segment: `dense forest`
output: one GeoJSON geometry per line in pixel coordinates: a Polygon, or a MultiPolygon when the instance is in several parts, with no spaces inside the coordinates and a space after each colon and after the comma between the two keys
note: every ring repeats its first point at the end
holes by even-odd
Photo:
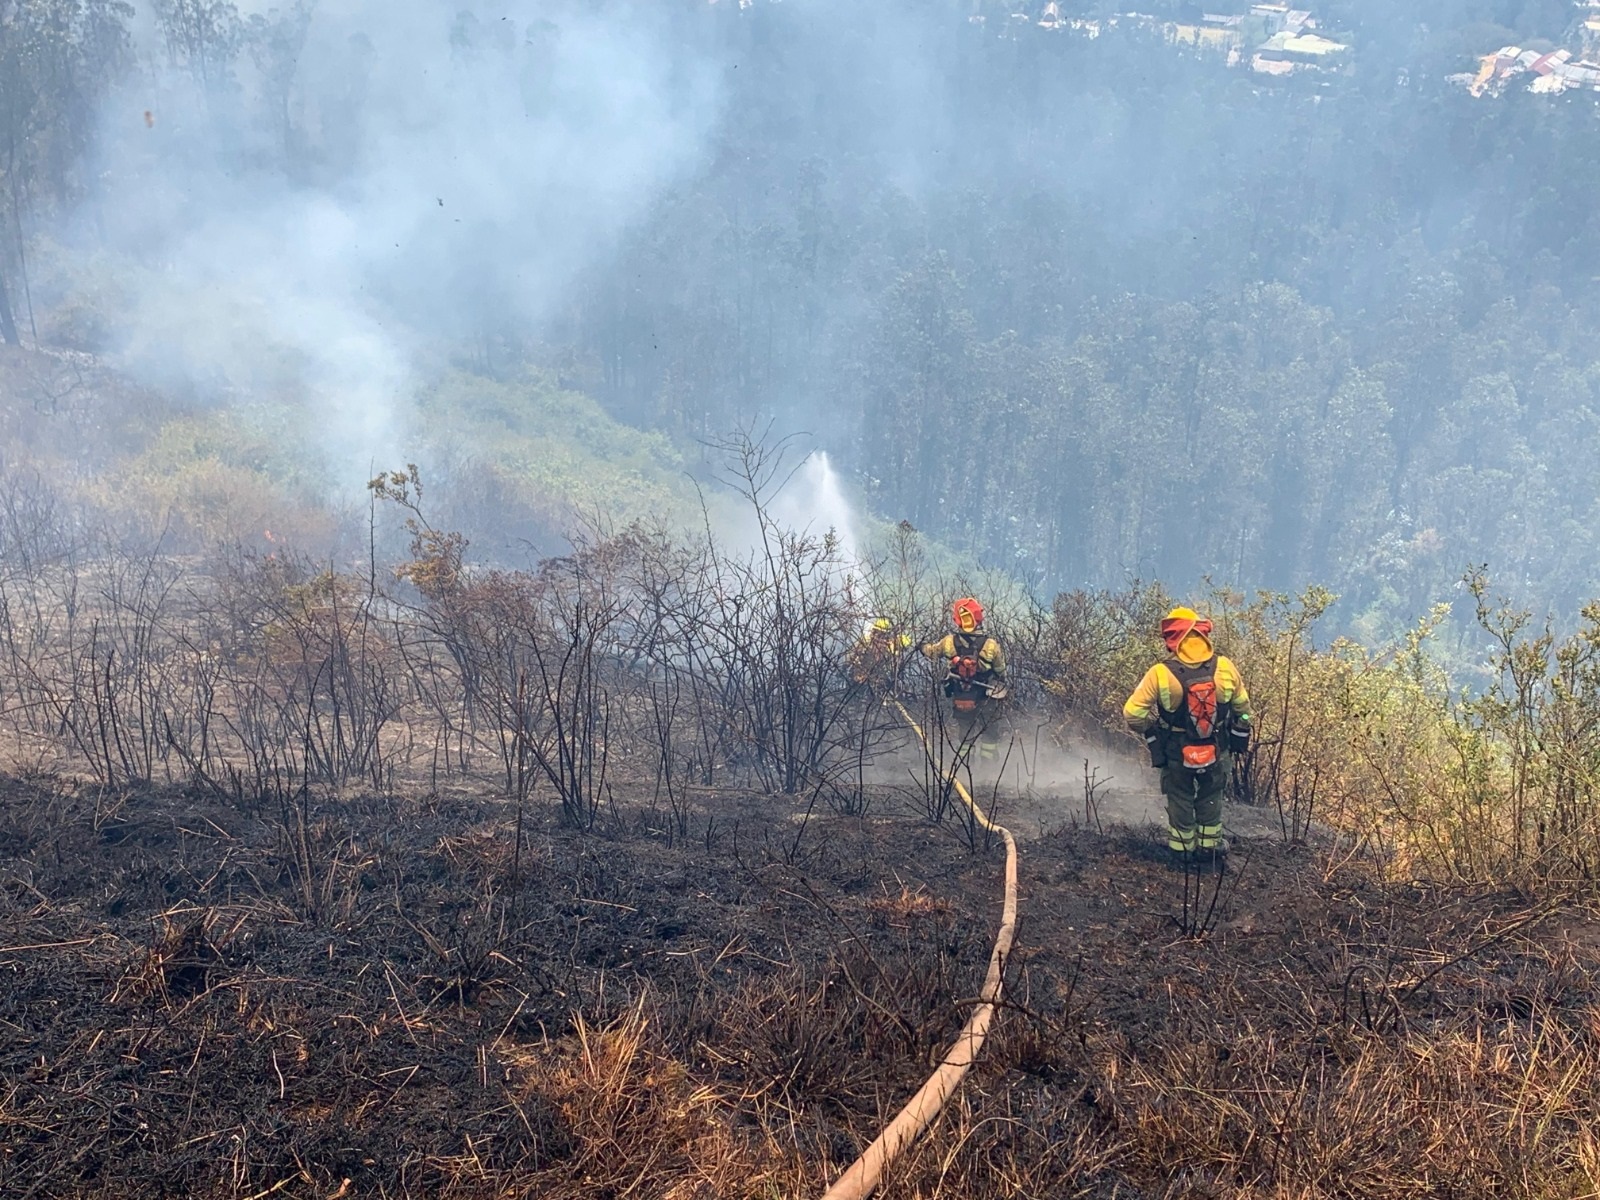
{"type": "MultiPolygon", "coordinates": [[[[1556,603],[1592,590],[1596,492],[1587,469],[1596,439],[1600,122],[1590,101],[1476,106],[1442,79],[1462,61],[1439,39],[1412,35],[1385,4],[1351,9],[1359,66],[1323,87],[1271,86],[1133,30],[1088,41],[1023,30],[1015,38],[858,15],[851,38],[789,6],[749,23],[731,121],[713,165],[677,191],[633,241],[618,274],[634,285],[620,294],[598,281],[582,317],[589,343],[608,367],[605,395],[630,418],[699,431],[720,427],[754,402],[817,428],[851,428],[850,458],[878,507],[1059,584],[1135,575],[1277,584],[1330,580],[1357,603],[1414,612],[1476,557],[1556,603]]],[[[1571,10],[1549,4],[1504,16],[1556,34],[1571,10]]]]}
{"type": "MultiPolygon", "coordinates": [[[[1030,4],[689,3],[407,7],[301,3],[258,11],[215,0],[0,2],[0,166],[8,211],[0,265],[0,331],[7,341],[93,351],[210,406],[277,386],[324,397],[316,436],[346,441],[362,465],[443,435],[404,427],[398,394],[449,364],[503,380],[538,365],[599,400],[613,418],[689,445],[739,426],[808,431],[847,470],[874,513],[911,524],[1047,590],[1138,577],[1290,587],[1317,580],[1344,594],[1344,619],[1376,633],[1409,621],[1480,560],[1538,605],[1568,609],[1594,591],[1600,492],[1589,469],[1600,442],[1600,109],[1588,95],[1474,101],[1444,78],[1501,43],[1569,39],[1578,11],[1563,0],[1328,3],[1317,17],[1354,47],[1344,70],[1269,81],[1126,20],[1091,38],[1011,18],[1030,4]]],[[[1105,16],[1114,4],[1063,4],[1063,12],[1105,16]]],[[[1141,6],[1180,19],[1193,4],[1141,6]]]]}

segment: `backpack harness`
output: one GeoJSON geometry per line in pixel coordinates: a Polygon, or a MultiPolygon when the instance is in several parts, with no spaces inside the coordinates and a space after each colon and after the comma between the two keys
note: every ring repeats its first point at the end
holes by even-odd
{"type": "MultiPolygon", "coordinates": [[[[958,631],[953,634],[955,654],[950,659],[945,685],[946,696],[966,697],[965,708],[975,706],[975,694],[984,692],[992,671],[982,665],[979,656],[989,639],[987,634],[977,630],[970,634],[958,631]]],[[[962,700],[957,698],[957,706],[962,708],[962,700]]]]}
{"type": "Polygon", "coordinates": [[[1191,770],[1202,771],[1216,763],[1218,750],[1231,725],[1232,705],[1218,700],[1215,676],[1218,658],[1213,654],[1206,662],[1194,665],[1186,664],[1174,656],[1163,663],[1178,682],[1182,691],[1178,709],[1170,712],[1157,703],[1158,718],[1161,728],[1180,743],[1182,763],[1191,770]]]}

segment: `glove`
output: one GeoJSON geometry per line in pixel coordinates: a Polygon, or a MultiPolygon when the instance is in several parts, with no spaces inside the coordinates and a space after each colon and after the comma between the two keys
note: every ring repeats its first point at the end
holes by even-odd
{"type": "Polygon", "coordinates": [[[1228,736],[1228,744],[1230,751],[1234,754],[1242,755],[1248,751],[1251,739],[1251,732],[1249,724],[1235,723],[1230,726],[1228,736]]]}
{"type": "Polygon", "coordinates": [[[1157,732],[1151,731],[1145,735],[1145,740],[1149,754],[1152,767],[1159,769],[1167,766],[1167,759],[1165,747],[1163,740],[1157,732]]]}

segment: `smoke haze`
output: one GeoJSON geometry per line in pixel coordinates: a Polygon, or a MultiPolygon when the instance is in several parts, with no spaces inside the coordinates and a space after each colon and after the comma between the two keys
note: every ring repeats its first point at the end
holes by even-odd
{"type": "MultiPolygon", "coordinates": [[[[376,465],[446,463],[449,492],[474,491],[474,540],[498,521],[527,540],[572,508],[659,513],[695,505],[683,476],[715,473],[700,445],[742,428],[805,433],[873,519],[905,521],[1038,593],[1145,578],[1341,592],[1341,627],[1379,638],[1454,595],[1464,566],[1483,561],[1536,603],[1573,609],[1596,587],[1600,492],[1582,464],[1600,452],[1599,172],[1591,89],[1534,93],[1525,78],[1474,98],[1473,75],[1503,47],[1578,65],[1600,50],[1585,14],[1563,0],[1456,0],[1421,11],[1371,0],[1335,0],[1309,11],[1328,61],[1270,60],[1271,20],[1245,4],[1208,25],[1214,48],[1184,41],[1208,19],[1195,4],[1158,0],[1142,15],[1084,3],[623,0],[503,5],[334,3],[240,10],[218,0],[166,0],[137,10],[129,62],[86,36],[80,88],[20,126],[36,201],[17,223],[65,242],[44,298],[46,339],[107,355],[145,384],[207,412],[283,409],[347,497],[376,465]]],[[[20,242],[6,251],[7,293],[25,276],[20,242]]]]}
{"type": "MultiPolygon", "coordinates": [[[[360,485],[373,463],[392,464],[415,452],[419,431],[406,426],[409,396],[449,347],[502,327],[539,330],[579,271],[610,254],[612,242],[702,152],[717,106],[716,76],[709,67],[664,50],[651,5],[598,12],[579,4],[529,3],[468,7],[453,3],[324,3],[308,16],[285,79],[247,63],[234,87],[280,93],[285,131],[244,124],[228,116],[228,87],[196,78],[194,58],[170,63],[110,97],[97,152],[106,186],[86,217],[105,246],[157,270],[137,274],[113,347],[142,378],[161,386],[188,385],[203,402],[298,393],[313,440],[320,443],[341,486],[360,485]],[[288,136],[293,170],[278,170],[272,139],[288,136]]],[[[144,50],[159,63],[166,53],[148,34],[144,50]]]]}

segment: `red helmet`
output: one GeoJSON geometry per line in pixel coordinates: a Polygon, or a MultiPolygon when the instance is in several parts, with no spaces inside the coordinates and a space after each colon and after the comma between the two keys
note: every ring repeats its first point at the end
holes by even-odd
{"type": "Polygon", "coordinates": [[[952,616],[955,627],[966,633],[981,627],[984,619],[984,608],[976,598],[964,597],[954,602],[952,609],[952,616]]]}

